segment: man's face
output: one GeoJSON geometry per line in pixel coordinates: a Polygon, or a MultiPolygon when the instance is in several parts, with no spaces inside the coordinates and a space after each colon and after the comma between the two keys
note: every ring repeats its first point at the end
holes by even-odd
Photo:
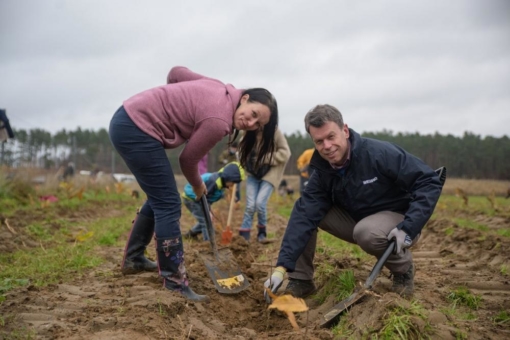
{"type": "Polygon", "coordinates": [[[330,163],[338,166],[343,164],[347,158],[349,132],[347,124],[344,124],[343,128],[341,128],[334,122],[328,122],[319,128],[310,126],[309,133],[315,145],[315,147],[321,156],[330,163]]]}

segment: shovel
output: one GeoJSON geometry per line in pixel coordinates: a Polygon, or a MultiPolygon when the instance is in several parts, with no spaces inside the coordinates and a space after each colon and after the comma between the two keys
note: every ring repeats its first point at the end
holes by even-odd
{"type": "Polygon", "coordinates": [[[232,188],[231,201],[230,203],[226,229],[222,232],[221,242],[219,242],[223,245],[227,245],[231,242],[233,235],[231,228],[231,222],[233,210],[235,203],[235,201],[236,183],[234,183],[232,188]]]}
{"type": "Polygon", "coordinates": [[[395,246],[395,241],[391,241],[388,246],[383,255],[379,259],[376,263],[371,272],[364,285],[348,297],[337,304],[334,307],[321,317],[320,322],[320,327],[322,328],[330,326],[334,322],[336,321],[342,312],[359,300],[365,295],[366,291],[371,289],[374,281],[380,272],[384,264],[393,251],[395,246]]]}
{"type": "MultiPolygon", "coordinates": [[[[320,327],[327,327],[337,320],[340,314],[364,296],[367,290],[370,290],[375,279],[380,272],[382,267],[394,249],[396,241],[392,240],[382,256],[377,262],[372,270],[363,287],[354,292],[352,295],[338,303],[321,318],[320,323],[320,327]]],[[[446,180],[446,167],[441,167],[435,170],[435,171],[439,178],[440,184],[443,186],[446,180]]]]}
{"type": "Polygon", "coordinates": [[[205,219],[210,242],[212,250],[212,253],[208,252],[200,252],[199,255],[203,261],[209,275],[212,279],[216,289],[219,293],[232,294],[240,292],[248,288],[250,285],[246,276],[241,271],[234,258],[234,257],[229,248],[223,248],[218,250],[215,240],[215,231],[211,220],[209,208],[205,194],[201,198],[201,204],[205,219]]]}

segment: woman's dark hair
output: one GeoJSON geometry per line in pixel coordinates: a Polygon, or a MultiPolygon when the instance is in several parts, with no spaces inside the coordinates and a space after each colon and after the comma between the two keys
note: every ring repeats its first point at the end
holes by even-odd
{"type": "MultiPolygon", "coordinates": [[[[278,111],[277,102],[273,95],[268,90],[261,88],[252,88],[244,91],[242,95],[249,94],[248,102],[257,102],[267,106],[270,112],[270,118],[268,123],[262,128],[262,137],[258,148],[254,166],[257,170],[262,164],[264,157],[269,153],[269,161],[271,161],[275,150],[275,145],[274,138],[278,123],[278,111]]],[[[239,144],[239,157],[241,166],[246,167],[251,152],[257,143],[257,136],[259,130],[254,131],[245,131],[242,139],[239,144]]],[[[233,139],[231,140],[235,140],[239,133],[236,129],[233,139]]]]}

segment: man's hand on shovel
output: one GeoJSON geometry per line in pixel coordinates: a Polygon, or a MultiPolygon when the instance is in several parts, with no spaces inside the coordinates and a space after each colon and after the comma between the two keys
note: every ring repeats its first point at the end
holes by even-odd
{"type": "Polygon", "coordinates": [[[396,244],[394,253],[396,254],[400,254],[404,249],[409,248],[412,244],[413,241],[409,235],[402,230],[399,230],[399,229],[395,227],[388,235],[387,239],[390,241],[395,238],[396,244]]]}

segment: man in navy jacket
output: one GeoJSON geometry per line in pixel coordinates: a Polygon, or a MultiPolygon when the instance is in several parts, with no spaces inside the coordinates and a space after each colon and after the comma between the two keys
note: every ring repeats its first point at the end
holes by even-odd
{"type": "Polygon", "coordinates": [[[315,151],[310,162],[311,176],[303,194],[295,203],[282,243],[275,270],[264,285],[275,293],[282,284],[284,274],[288,272],[289,280],[285,293],[304,298],[315,291],[313,258],[315,251],[318,227],[343,240],[357,244],[366,252],[378,258],[382,255],[391,239],[396,239],[396,253],[389,257],[385,265],[393,274],[393,285],[392,290],[405,296],[412,296],[414,288],[414,267],[411,252],[407,249],[417,242],[422,229],[431,216],[441,193],[441,183],[435,171],[419,159],[394,144],[362,137],[344,123],[341,113],[331,105],[318,105],[306,114],[305,126],[315,145],[315,151]]]}

